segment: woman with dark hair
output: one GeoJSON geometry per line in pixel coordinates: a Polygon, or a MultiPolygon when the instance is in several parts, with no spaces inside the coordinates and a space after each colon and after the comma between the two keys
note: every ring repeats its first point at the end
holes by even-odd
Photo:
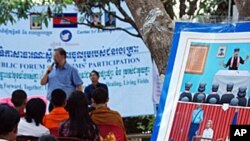
{"type": "Polygon", "coordinates": [[[26,115],[23,119],[22,117],[18,126],[18,135],[31,136],[37,137],[41,137],[43,135],[50,134],[49,129],[48,129],[41,124],[46,111],[46,105],[44,101],[42,99],[38,98],[32,98],[27,102],[26,109],[26,115]]]}
{"type": "Polygon", "coordinates": [[[59,136],[64,137],[76,137],[84,140],[85,141],[99,141],[100,139],[99,132],[97,127],[93,122],[90,117],[88,111],[88,101],[86,96],[83,92],[79,91],[74,91],[69,97],[67,101],[66,110],[68,111],[69,115],[69,119],[66,120],[61,123],[59,127],[59,136]]]}

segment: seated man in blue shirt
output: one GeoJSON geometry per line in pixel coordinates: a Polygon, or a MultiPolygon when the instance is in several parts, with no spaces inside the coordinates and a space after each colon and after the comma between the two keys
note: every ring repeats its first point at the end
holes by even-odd
{"type": "Polygon", "coordinates": [[[98,81],[100,76],[99,77],[99,73],[97,71],[93,70],[92,72],[91,70],[90,76],[89,76],[91,80],[92,84],[89,85],[85,88],[84,93],[86,93],[89,101],[89,105],[91,105],[91,97],[92,99],[91,95],[94,91],[96,88],[104,88],[107,92],[108,94],[108,88],[106,84],[101,83],[98,81]]]}

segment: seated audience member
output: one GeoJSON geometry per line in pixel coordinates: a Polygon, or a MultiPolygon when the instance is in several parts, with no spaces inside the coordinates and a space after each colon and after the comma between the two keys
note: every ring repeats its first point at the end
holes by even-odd
{"type": "Polygon", "coordinates": [[[220,102],[220,97],[218,93],[219,85],[217,84],[213,84],[212,87],[212,92],[207,96],[206,103],[217,104],[221,103],[220,102]],[[214,103],[213,100],[210,99],[213,98],[215,99],[214,103]]]}
{"type": "Polygon", "coordinates": [[[206,83],[202,82],[199,84],[198,91],[195,95],[194,93],[193,102],[197,102],[202,103],[200,102],[205,102],[206,96],[206,94],[204,93],[206,85],[206,83]],[[198,95],[199,97],[201,97],[201,96],[199,96],[200,95],[204,95],[202,97],[203,97],[203,99],[201,100],[198,99],[198,95]]]}
{"type": "Polygon", "coordinates": [[[26,109],[26,114],[24,118],[21,118],[20,122],[18,126],[18,135],[31,136],[37,137],[41,137],[43,135],[50,134],[49,129],[48,129],[41,124],[42,122],[42,120],[45,114],[46,109],[46,105],[44,101],[42,99],[38,98],[32,98],[27,102],[26,109]]]}
{"type": "Polygon", "coordinates": [[[66,93],[61,89],[56,89],[52,91],[51,98],[52,105],[54,106],[53,110],[47,115],[44,116],[43,121],[43,125],[48,128],[50,129],[54,128],[58,128],[61,121],[62,122],[64,120],[69,118],[68,112],[64,108],[66,104],[66,93]]]}
{"type": "Polygon", "coordinates": [[[84,92],[87,96],[88,97],[88,101],[89,105],[93,104],[91,102],[91,95],[95,89],[100,88],[100,87],[105,89],[107,92],[108,94],[108,88],[106,84],[102,83],[99,82],[99,76],[100,78],[99,74],[100,73],[94,70],[89,74],[89,76],[91,80],[91,84],[87,86],[84,90],[84,92]]]}
{"type": "Polygon", "coordinates": [[[0,140],[3,141],[15,141],[16,139],[17,131],[17,127],[20,120],[20,116],[17,110],[10,106],[6,104],[0,104],[0,140]]]}
{"type": "MultiPolygon", "coordinates": [[[[206,124],[206,127],[203,131],[202,137],[204,138],[208,138],[212,139],[213,138],[213,134],[214,132],[212,128],[212,120],[208,120],[206,124]]],[[[208,141],[206,139],[202,139],[201,141],[208,141]]]]}
{"type": "Polygon", "coordinates": [[[238,106],[246,106],[247,104],[247,98],[245,97],[246,95],[246,89],[248,88],[244,87],[240,87],[237,94],[237,98],[239,101],[238,106]]]}
{"type": "Polygon", "coordinates": [[[19,90],[21,89],[13,91],[11,99],[11,101],[15,107],[18,111],[21,117],[24,117],[25,116],[25,112],[24,111],[26,106],[27,100],[27,95],[25,91],[23,90],[19,90]]]}
{"type": "Polygon", "coordinates": [[[126,133],[122,118],[120,114],[118,112],[114,111],[107,107],[107,103],[109,99],[108,94],[106,90],[102,88],[97,88],[92,94],[92,104],[93,102],[96,109],[94,110],[90,113],[91,117],[95,124],[99,125],[102,124],[111,124],[116,125],[122,128],[123,130],[124,135],[124,139],[122,140],[126,141],[128,140],[126,136],[126,133]]]}
{"type": "Polygon", "coordinates": [[[52,135],[45,135],[41,136],[38,140],[39,141],[57,141],[56,137],[52,135]]]}
{"type": "Polygon", "coordinates": [[[234,84],[232,83],[228,83],[226,88],[227,92],[226,93],[222,95],[221,100],[221,104],[227,103],[230,104],[231,100],[235,97],[233,93],[232,92],[234,84]]]}
{"type": "Polygon", "coordinates": [[[68,98],[66,107],[65,107],[69,114],[69,119],[66,120],[62,122],[61,123],[59,127],[59,137],[74,137],[82,139],[85,141],[99,141],[100,139],[99,132],[97,127],[91,119],[88,112],[88,101],[87,97],[83,92],[79,91],[74,91],[68,98]]]}
{"type": "Polygon", "coordinates": [[[185,85],[185,91],[181,93],[179,100],[180,101],[182,101],[183,98],[186,97],[188,98],[188,102],[191,101],[192,101],[192,95],[190,91],[191,86],[192,88],[192,83],[191,82],[187,82],[185,85]]]}

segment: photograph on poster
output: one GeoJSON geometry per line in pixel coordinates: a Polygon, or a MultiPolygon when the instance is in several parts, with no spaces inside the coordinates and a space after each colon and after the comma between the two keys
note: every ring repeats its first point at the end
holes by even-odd
{"type": "Polygon", "coordinates": [[[93,13],[90,17],[89,22],[90,20],[91,25],[96,26],[101,26],[102,24],[102,13],[100,12],[95,12],[97,13],[93,13]]]}
{"type": "Polygon", "coordinates": [[[30,14],[30,29],[42,29],[42,21],[39,19],[41,15],[39,14],[33,13],[35,14],[31,13],[33,14],[30,14]]]}
{"type": "Polygon", "coordinates": [[[180,37],[179,39],[172,71],[172,76],[168,83],[167,98],[165,102],[165,108],[161,114],[163,119],[160,125],[157,140],[167,140],[188,141],[205,139],[222,140],[226,140],[229,136],[229,128],[231,124],[250,124],[250,120],[245,120],[250,114],[249,88],[250,84],[250,60],[248,60],[250,52],[250,38],[245,38],[250,36],[250,33],[200,33],[186,32],[180,32],[180,37]],[[222,57],[218,57],[219,51],[223,51],[222,57]]]}
{"type": "Polygon", "coordinates": [[[105,12],[105,26],[108,27],[116,27],[116,17],[113,15],[117,14],[114,12],[108,13],[110,12],[105,12]]]}
{"type": "Polygon", "coordinates": [[[223,45],[218,47],[217,56],[218,57],[224,58],[226,53],[226,46],[223,45]]]}
{"type": "MultiPolygon", "coordinates": [[[[170,139],[185,140],[191,141],[194,139],[204,139],[209,138],[219,140],[226,136],[229,132],[229,127],[235,114],[236,109],[241,109],[236,114],[243,114],[243,112],[249,112],[250,110],[246,108],[249,95],[250,77],[250,64],[247,60],[250,49],[250,39],[249,42],[243,43],[239,41],[238,43],[215,43],[217,42],[210,43],[205,41],[203,42],[191,42],[190,49],[188,55],[187,63],[182,81],[180,95],[170,135],[170,139]],[[230,58],[234,55],[235,51],[238,51],[238,56],[240,60],[244,60],[244,63],[237,62],[238,70],[229,70],[230,65],[234,65],[230,58]],[[222,48],[222,44],[228,46],[228,53],[224,54],[226,58],[219,58],[213,54],[222,48]],[[206,53],[199,51],[197,54],[195,50],[200,50],[201,47],[208,52],[206,53]],[[187,131],[180,134],[176,134],[180,128],[187,131]],[[186,70],[203,70],[201,74],[196,71],[191,72],[186,70]],[[226,112],[223,108],[223,105],[226,106],[226,112]],[[222,129],[226,132],[218,132],[222,129]],[[235,108],[234,106],[242,106],[238,108],[235,108]],[[225,65],[229,62],[232,64],[225,65]],[[209,125],[213,122],[213,126],[209,125]],[[227,126],[220,126],[222,125],[229,125],[227,126]],[[217,115],[220,115],[219,119],[217,115]],[[184,119],[181,117],[187,117],[184,119]]],[[[244,122],[244,118],[240,118],[239,121],[244,122]]],[[[246,122],[250,125],[250,120],[246,122]]]]}

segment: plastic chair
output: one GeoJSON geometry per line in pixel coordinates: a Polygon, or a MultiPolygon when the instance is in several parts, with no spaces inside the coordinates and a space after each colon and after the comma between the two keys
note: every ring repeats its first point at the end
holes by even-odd
{"type": "Polygon", "coordinates": [[[124,141],[125,137],[124,131],[122,127],[116,125],[110,124],[100,124],[96,125],[98,126],[100,133],[100,134],[104,141],[120,141],[124,141]],[[115,137],[115,140],[114,139],[115,137]]]}
{"type": "Polygon", "coordinates": [[[73,137],[57,137],[57,141],[84,141],[84,140],[79,138],[73,137]]]}
{"type": "Polygon", "coordinates": [[[59,129],[57,128],[50,128],[49,131],[50,129],[50,134],[55,135],[53,136],[59,137],[59,129]]]}
{"type": "Polygon", "coordinates": [[[39,137],[29,136],[22,135],[18,135],[16,139],[16,141],[38,141],[39,137]]]}

